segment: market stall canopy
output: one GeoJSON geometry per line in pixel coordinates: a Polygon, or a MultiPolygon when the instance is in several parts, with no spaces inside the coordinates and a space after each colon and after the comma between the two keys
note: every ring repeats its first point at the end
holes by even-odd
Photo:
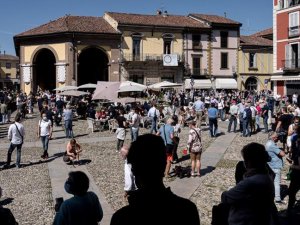
{"type": "Polygon", "coordinates": [[[120,86],[120,82],[110,82],[98,81],[97,84],[96,90],[95,90],[93,95],[92,100],[110,100],[117,99],[118,95],[118,91],[120,86]]]}
{"type": "Polygon", "coordinates": [[[86,84],[78,86],[78,89],[83,89],[96,88],[97,86],[97,84],[89,83],[86,84]]]}
{"type": "Polygon", "coordinates": [[[137,83],[129,81],[123,81],[125,82],[121,82],[118,92],[139,92],[143,91],[147,89],[147,86],[137,83]]]}
{"type": "Polygon", "coordinates": [[[79,88],[76,86],[64,86],[54,89],[56,91],[61,91],[72,90],[76,90],[79,88]]]}
{"type": "Polygon", "coordinates": [[[76,90],[67,90],[62,92],[61,91],[60,95],[65,96],[74,96],[78,97],[83,95],[87,95],[90,93],[76,90]]]}
{"type": "MultiPolygon", "coordinates": [[[[193,82],[193,89],[208,89],[212,88],[212,84],[210,80],[208,79],[194,79],[193,82]]],[[[191,83],[191,79],[186,79],[185,82],[185,89],[191,89],[192,87],[191,83]]]]}
{"type": "Polygon", "coordinates": [[[184,84],[173,83],[168,81],[164,81],[162,82],[156,83],[148,86],[149,89],[155,89],[166,88],[179,87],[183,85],[184,84]]]}
{"type": "Polygon", "coordinates": [[[113,100],[114,102],[118,102],[123,104],[137,102],[143,103],[147,100],[140,98],[125,97],[123,98],[118,98],[113,100]]]}
{"type": "Polygon", "coordinates": [[[217,78],[215,81],[215,85],[216,89],[237,89],[237,81],[235,79],[231,78],[225,79],[227,78],[221,79],[222,78],[217,78]]]}

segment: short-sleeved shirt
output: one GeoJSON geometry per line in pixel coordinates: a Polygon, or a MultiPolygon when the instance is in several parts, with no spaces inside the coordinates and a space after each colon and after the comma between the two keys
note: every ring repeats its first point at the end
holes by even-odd
{"type": "Polygon", "coordinates": [[[216,108],[212,107],[211,106],[208,110],[208,117],[212,119],[217,118],[218,114],[218,110],[216,108]]]}
{"type": "Polygon", "coordinates": [[[282,169],[283,167],[283,162],[282,157],[279,156],[280,151],[281,151],[278,146],[273,142],[275,141],[269,140],[266,144],[266,146],[265,147],[267,152],[271,158],[271,160],[272,161],[268,162],[269,166],[273,169],[282,169]]]}
{"type": "Polygon", "coordinates": [[[160,127],[159,131],[160,135],[163,139],[166,145],[167,144],[173,144],[173,140],[171,138],[171,134],[174,135],[174,129],[171,125],[167,124],[165,125],[160,127]]]}
{"type": "Polygon", "coordinates": [[[51,120],[46,119],[48,120],[47,121],[43,120],[40,120],[39,122],[40,132],[40,136],[46,136],[50,135],[50,128],[52,125],[51,120]]]}
{"type": "Polygon", "coordinates": [[[126,120],[124,116],[118,116],[116,119],[118,123],[119,128],[126,128],[124,126],[124,122],[126,122],[126,120]]]}
{"type": "Polygon", "coordinates": [[[281,128],[286,131],[288,130],[289,126],[292,122],[293,116],[290,114],[283,114],[279,117],[279,121],[281,121],[281,128]]]}

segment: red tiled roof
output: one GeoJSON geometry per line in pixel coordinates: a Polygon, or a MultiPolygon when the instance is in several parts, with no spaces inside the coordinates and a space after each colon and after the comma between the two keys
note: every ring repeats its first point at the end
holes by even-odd
{"type": "Polygon", "coordinates": [[[245,36],[241,35],[240,38],[240,45],[243,46],[249,45],[254,46],[267,46],[272,47],[273,45],[273,41],[268,39],[256,36],[245,36]]]}
{"type": "Polygon", "coordinates": [[[270,28],[263,30],[259,32],[253,34],[250,36],[258,36],[263,37],[264,36],[273,35],[273,28],[270,28]]]}
{"type": "Polygon", "coordinates": [[[19,59],[19,57],[11,55],[5,54],[0,54],[0,60],[11,60],[18,61],[19,59]]]}
{"type": "Polygon", "coordinates": [[[241,25],[241,23],[227,18],[225,17],[220,16],[216,15],[212,15],[202,14],[192,13],[188,15],[197,19],[203,20],[210,23],[215,24],[228,24],[237,25],[241,25]]]}
{"type": "Polygon", "coordinates": [[[59,18],[55,20],[32,29],[16,35],[16,37],[25,36],[39,35],[46,34],[61,33],[68,32],[72,32],[95,33],[119,33],[111,27],[109,23],[105,21],[102,17],[77,16],[72,16],[66,15],[66,16],[59,18]]]}
{"type": "Polygon", "coordinates": [[[152,15],[134,14],[124,13],[110,12],[105,13],[110,16],[114,19],[120,24],[133,25],[160,26],[173,27],[180,27],[201,28],[208,28],[210,27],[206,25],[201,23],[187,16],[177,15],[170,15],[164,16],[163,14],[161,15],[152,15]]]}

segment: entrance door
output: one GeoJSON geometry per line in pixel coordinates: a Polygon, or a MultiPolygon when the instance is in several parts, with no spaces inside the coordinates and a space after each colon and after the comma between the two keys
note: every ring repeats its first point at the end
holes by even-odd
{"type": "Polygon", "coordinates": [[[56,69],[55,64],[56,62],[55,57],[51,50],[47,49],[42,49],[36,53],[33,63],[33,90],[35,93],[38,89],[45,90],[49,90],[51,91],[56,88],[56,69]]]}
{"type": "Polygon", "coordinates": [[[92,83],[96,84],[98,80],[99,81],[108,81],[108,58],[106,54],[101,50],[97,48],[89,48],[82,51],[79,56],[78,63],[79,63],[78,70],[78,77],[77,86],[82,85],[88,83],[92,83]]]}

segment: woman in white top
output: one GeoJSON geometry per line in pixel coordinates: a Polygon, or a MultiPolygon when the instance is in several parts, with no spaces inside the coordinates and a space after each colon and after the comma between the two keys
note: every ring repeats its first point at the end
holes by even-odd
{"type": "Polygon", "coordinates": [[[41,158],[46,159],[48,158],[48,148],[49,140],[51,139],[52,133],[52,125],[51,120],[48,119],[46,113],[44,113],[42,114],[42,118],[39,122],[38,127],[38,131],[37,135],[39,139],[40,137],[42,142],[43,148],[43,155],[41,155],[41,158]]]}

